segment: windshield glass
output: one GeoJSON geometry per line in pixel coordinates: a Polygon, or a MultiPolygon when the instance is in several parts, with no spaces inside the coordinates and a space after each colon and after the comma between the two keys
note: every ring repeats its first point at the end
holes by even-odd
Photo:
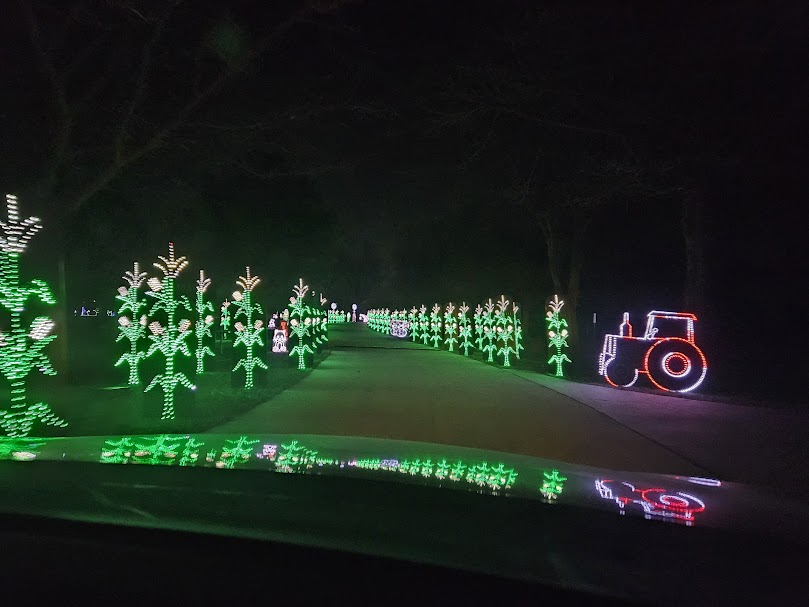
{"type": "Polygon", "coordinates": [[[805,93],[792,62],[807,49],[796,3],[735,8],[667,3],[648,8],[577,3],[327,0],[292,2],[65,2],[14,2],[3,47],[0,286],[0,458],[20,466],[47,461],[210,468],[211,484],[233,469],[416,484],[500,498],[528,498],[539,508],[594,507],[692,526],[735,526],[747,492],[804,502],[808,421],[803,374],[794,370],[805,329],[790,289],[806,261],[793,247],[804,227],[790,205],[803,181],[797,165],[805,93]]]}

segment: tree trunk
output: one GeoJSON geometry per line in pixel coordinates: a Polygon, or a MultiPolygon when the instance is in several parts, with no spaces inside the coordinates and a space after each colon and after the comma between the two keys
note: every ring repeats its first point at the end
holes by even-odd
{"type": "Polygon", "coordinates": [[[549,219],[543,219],[540,223],[546,242],[548,254],[548,268],[553,284],[554,290],[565,302],[562,315],[568,322],[569,336],[567,340],[570,348],[570,357],[574,362],[574,367],[584,368],[581,362],[577,363],[580,351],[580,339],[577,313],[581,292],[581,278],[585,257],[584,249],[588,220],[582,217],[572,217],[572,232],[565,232],[565,228],[561,228],[549,219]]]}

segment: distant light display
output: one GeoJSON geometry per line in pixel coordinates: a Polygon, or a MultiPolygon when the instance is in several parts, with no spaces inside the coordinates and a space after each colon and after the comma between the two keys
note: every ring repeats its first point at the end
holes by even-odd
{"type": "Polygon", "coordinates": [[[221,338],[226,339],[231,325],[231,315],[229,310],[231,303],[227,298],[222,304],[220,308],[220,325],[223,334],[221,338]]]}
{"type": "Polygon", "coordinates": [[[28,435],[36,423],[64,428],[68,423],[52,413],[49,406],[43,402],[27,405],[26,378],[35,369],[46,375],[56,374],[45,352],[45,347],[57,337],[52,332],[55,323],[49,318],[44,316],[36,317],[27,329],[23,325],[22,314],[29,299],[34,296],[43,304],[52,305],[56,303],[48,285],[39,278],[24,286],[20,284],[20,258],[30,240],[42,227],[38,218],[30,216],[20,222],[17,197],[7,194],[6,199],[8,221],[0,221],[0,305],[9,313],[10,325],[6,331],[0,330],[0,372],[10,383],[10,404],[8,409],[0,410],[0,426],[9,437],[23,437],[28,435]]]}
{"type": "Polygon", "coordinates": [[[245,349],[245,356],[239,360],[233,369],[233,373],[242,368],[245,373],[245,389],[249,390],[254,387],[254,371],[256,367],[267,370],[267,366],[257,355],[254,351],[255,346],[264,346],[261,336],[263,329],[263,322],[260,318],[254,320],[254,316],[264,314],[260,304],[253,302],[253,291],[260,282],[260,278],[251,275],[250,267],[246,267],[246,276],[240,276],[236,283],[243,289],[233,293],[236,310],[234,315],[236,334],[233,347],[243,345],[245,349]],[[240,317],[244,322],[238,321],[240,317]]]}
{"type": "Polygon", "coordinates": [[[178,384],[192,390],[197,388],[182,372],[176,370],[176,358],[179,353],[190,358],[191,354],[186,340],[191,336],[191,322],[188,318],[177,321],[177,311],[181,307],[190,312],[191,306],[186,297],[178,298],[175,292],[175,282],[179,275],[189,264],[184,256],[176,258],[173,243],[169,243],[169,257],[158,256],[161,262],[155,262],[154,266],[162,271],[164,278],[151,277],[146,281],[150,288],[146,294],[155,300],[149,312],[150,318],[161,312],[165,313],[166,321],[165,327],[158,321],[152,321],[148,326],[151,333],[148,338],[152,342],[146,353],[147,358],[158,352],[165,358],[164,372],[155,375],[146,388],[145,393],[159,385],[163,393],[164,402],[161,419],[175,419],[175,392],[178,384]]]}
{"type": "Polygon", "coordinates": [[[567,328],[568,324],[566,320],[560,316],[560,311],[564,305],[564,301],[559,299],[556,293],[548,305],[549,309],[546,314],[546,318],[549,342],[549,348],[555,349],[555,353],[548,359],[548,365],[555,365],[555,377],[564,377],[563,366],[563,362],[571,362],[567,355],[561,350],[568,347],[567,340],[568,332],[567,328]]]}
{"type": "Polygon", "coordinates": [[[624,313],[619,333],[606,335],[598,363],[598,371],[611,386],[629,387],[635,384],[640,374],[647,376],[653,385],[662,390],[682,393],[694,390],[704,381],[707,371],[707,360],[695,341],[694,323],[698,319],[692,313],[657,311],[648,312],[645,334],[641,337],[633,336],[628,313],[624,313]]]}
{"type": "Polygon", "coordinates": [[[272,353],[287,353],[287,337],[285,331],[280,329],[275,329],[273,334],[272,343],[272,353]]]}
{"type": "Polygon", "coordinates": [[[139,263],[134,261],[132,272],[126,271],[123,277],[128,286],[119,287],[117,298],[121,303],[118,313],[119,334],[116,343],[125,339],[129,342],[129,351],[122,354],[115,364],[116,368],[125,363],[129,366],[128,385],[136,385],[140,383],[139,366],[140,362],[145,356],[145,352],[139,348],[139,342],[145,338],[146,327],[145,316],[141,315],[141,311],[148,304],[139,297],[139,289],[147,278],[147,274],[141,271],[139,263]]]}

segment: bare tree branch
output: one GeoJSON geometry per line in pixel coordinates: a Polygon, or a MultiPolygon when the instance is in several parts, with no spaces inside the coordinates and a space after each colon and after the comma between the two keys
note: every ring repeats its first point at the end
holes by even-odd
{"type": "Polygon", "coordinates": [[[130,97],[128,105],[118,127],[114,143],[114,151],[116,164],[120,164],[124,156],[124,150],[126,143],[128,127],[135,110],[143,97],[148,84],[148,75],[151,67],[153,50],[162,33],[166,20],[162,18],[153,28],[151,36],[144,44],[142,51],[134,90],[130,97]]]}

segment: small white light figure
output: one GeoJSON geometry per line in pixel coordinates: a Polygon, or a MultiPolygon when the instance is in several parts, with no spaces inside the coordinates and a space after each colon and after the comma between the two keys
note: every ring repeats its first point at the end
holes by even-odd
{"type": "Polygon", "coordinates": [[[272,345],[272,353],[287,353],[287,338],[284,330],[276,329],[273,334],[272,345]]]}
{"type": "Polygon", "coordinates": [[[279,315],[275,314],[274,313],[268,323],[268,329],[275,329],[276,327],[276,321],[279,315]]]}
{"type": "Polygon", "coordinates": [[[356,322],[357,320],[357,304],[355,303],[353,304],[352,305],[352,309],[351,322],[356,322]]]}

